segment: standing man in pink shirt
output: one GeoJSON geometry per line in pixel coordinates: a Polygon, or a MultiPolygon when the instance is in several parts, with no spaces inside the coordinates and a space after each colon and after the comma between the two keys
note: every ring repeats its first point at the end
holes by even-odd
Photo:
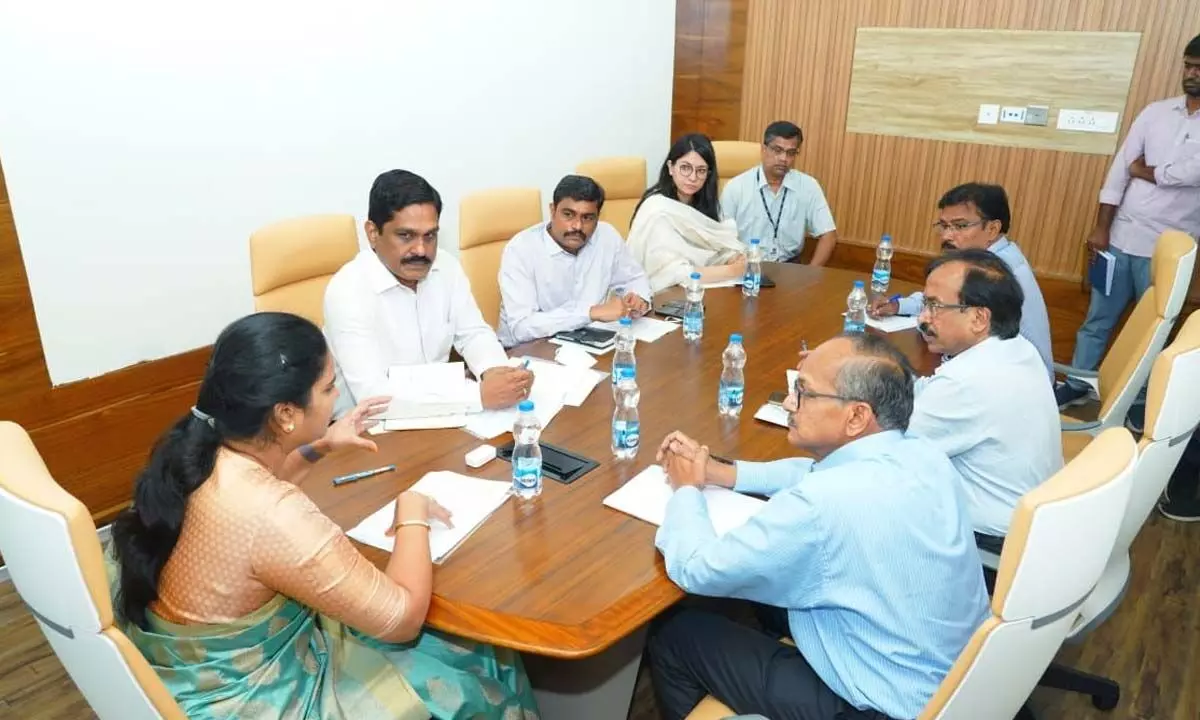
{"type": "MultiPolygon", "coordinates": [[[[1100,192],[1096,226],[1086,243],[1092,252],[1106,250],[1116,258],[1111,293],[1107,296],[1093,287],[1087,318],[1078,332],[1072,366],[1094,371],[1103,357],[1111,333],[1128,304],[1137,302],[1150,284],[1150,262],[1158,235],[1169,229],[1181,230],[1195,237],[1200,236],[1200,36],[1196,36],[1183,51],[1182,95],[1150,104],[1137,116],[1117,153],[1100,192]]],[[[1088,386],[1062,381],[1054,389],[1060,408],[1087,402],[1088,386]]],[[[1134,431],[1141,432],[1140,418],[1144,416],[1144,404],[1131,409],[1129,421],[1134,431]]]]}

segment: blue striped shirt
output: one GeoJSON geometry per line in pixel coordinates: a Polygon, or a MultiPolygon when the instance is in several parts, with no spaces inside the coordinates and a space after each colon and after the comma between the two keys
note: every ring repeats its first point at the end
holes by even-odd
{"type": "Polygon", "coordinates": [[[837,450],[819,462],[797,458],[765,463],[737,463],[737,491],[771,496],[762,510],[744,525],[717,538],[700,491],[686,487],[674,493],[656,538],[670,578],[686,591],[700,595],[741,598],[787,609],[793,640],[812,668],[831,690],[859,709],[873,709],[894,718],[914,718],[920,713],[971,636],[988,615],[988,601],[959,476],[945,454],[927,442],[891,430],[864,437],[837,450]]]}

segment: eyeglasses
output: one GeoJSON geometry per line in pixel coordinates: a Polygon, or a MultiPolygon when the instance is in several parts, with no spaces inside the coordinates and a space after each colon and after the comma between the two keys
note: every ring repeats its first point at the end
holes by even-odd
{"type": "Polygon", "coordinates": [[[833,394],[815,392],[807,389],[802,384],[798,378],[793,384],[792,389],[792,395],[797,399],[797,405],[799,405],[806,399],[830,399],[842,402],[864,402],[857,398],[833,394]]]}
{"type": "Polygon", "coordinates": [[[698,179],[705,179],[708,175],[710,169],[706,166],[693,166],[686,162],[675,165],[676,170],[684,177],[694,177],[698,179]]]}
{"type": "Polygon", "coordinates": [[[925,298],[922,303],[921,311],[927,313],[931,316],[935,316],[942,310],[964,310],[979,306],[964,304],[955,304],[943,303],[935,299],[925,298]]]}
{"type": "Polygon", "coordinates": [[[958,221],[951,223],[947,223],[940,221],[933,223],[932,228],[936,233],[943,233],[948,231],[955,232],[962,232],[972,227],[978,226],[982,227],[984,223],[983,219],[978,221],[958,221]]]}
{"type": "Polygon", "coordinates": [[[785,148],[768,144],[764,147],[776,158],[785,156],[789,159],[795,159],[798,154],[798,148],[785,148]]]}

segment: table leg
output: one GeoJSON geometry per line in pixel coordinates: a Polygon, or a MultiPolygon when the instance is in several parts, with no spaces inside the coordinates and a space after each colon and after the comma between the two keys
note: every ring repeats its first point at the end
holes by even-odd
{"type": "Polygon", "coordinates": [[[580,660],[568,660],[529,655],[524,656],[524,663],[530,678],[543,720],[624,720],[628,716],[639,671],[648,628],[642,627],[600,654],[580,660]]]}

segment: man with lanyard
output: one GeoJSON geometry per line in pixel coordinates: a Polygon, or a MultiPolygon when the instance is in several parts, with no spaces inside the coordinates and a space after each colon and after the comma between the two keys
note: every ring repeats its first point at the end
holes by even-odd
{"type": "Polygon", "coordinates": [[[824,266],[831,256],[838,239],[835,223],[820,184],[812,177],[792,168],[803,139],[801,129],[793,123],[778,120],[766,128],[762,149],[762,164],[731,179],[722,192],[721,207],[723,218],[733,218],[738,226],[739,235],[745,242],[757,237],[760,241],[764,261],[798,262],[807,235],[815,236],[819,242],[810,262],[815,266],[824,266]]]}

